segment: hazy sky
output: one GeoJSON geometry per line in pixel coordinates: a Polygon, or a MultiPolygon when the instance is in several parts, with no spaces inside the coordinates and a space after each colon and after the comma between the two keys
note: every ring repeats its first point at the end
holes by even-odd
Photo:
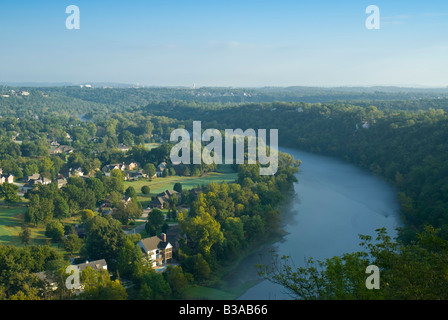
{"type": "Polygon", "coordinates": [[[413,1],[389,0],[317,0],[313,1],[217,0],[163,0],[91,1],[76,0],[28,1],[18,0],[7,3],[2,1],[0,12],[0,82],[114,82],[164,86],[190,86],[194,83],[198,86],[289,86],[293,85],[316,86],[377,85],[448,86],[448,0],[413,1]],[[367,5],[376,5],[380,8],[381,30],[368,30],[365,25],[367,5]],[[77,5],[80,10],[80,30],[68,30],[65,25],[68,15],[64,12],[68,5],[77,5]]]}

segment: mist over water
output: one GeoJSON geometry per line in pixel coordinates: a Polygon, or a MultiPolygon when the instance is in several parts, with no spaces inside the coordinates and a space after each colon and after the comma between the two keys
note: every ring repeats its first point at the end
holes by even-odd
{"type": "MultiPolygon", "coordinates": [[[[396,230],[401,224],[398,214],[399,207],[394,189],[382,180],[365,171],[336,159],[291,149],[280,148],[280,151],[289,153],[302,161],[297,177],[299,182],[294,185],[295,197],[291,200],[290,207],[284,214],[283,223],[288,234],[279,242],[247,257],[229,278],[236,284],[248,281],[255,281],[257,277],[254,265],[258,263],[268,264],[272,256],[271,249],[280,255],[289,255],[296,266],[304,265],[304,261],[311,257],[320,260],[345,253],[359,251],[360,234],[376,236],[375,229],[385,227],[392,238],[396,235],[396,230]]],[[[254,300],[292,299],[284,291],[282,287],[267,281],[262,281],[245,292],[239,299],[254,300]]]]}

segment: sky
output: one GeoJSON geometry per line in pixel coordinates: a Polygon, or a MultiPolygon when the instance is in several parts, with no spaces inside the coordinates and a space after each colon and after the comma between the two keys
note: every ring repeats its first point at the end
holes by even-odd
{"type": "Polygon", "coordinates": [[[220,86],[243,87],[278,86],[364,86],[385,85],[427,87],[448,87],[448,0],[411,1],[393,0],[317,0],[311,1],[291,0],[198,0],[194,1],[176,0],[138,0],[116,1],[71,0],[3,1],[0,8],[0,82],[61,82],[82,83],[107,82],[126,83],[153,86],[220,86]],[[370,14],[365,13],[368,5],[376,5],[380,11],[380,30],[367,30],[365,23],[370,14]],[[71,4],[79,7],[80,29],[66,29],[66,21],[69,16],[65,8],[71,4]]]}

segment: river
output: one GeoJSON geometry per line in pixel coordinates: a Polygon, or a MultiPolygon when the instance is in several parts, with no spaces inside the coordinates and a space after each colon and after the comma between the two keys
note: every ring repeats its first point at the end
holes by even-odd
{"type": "Polygon", "coordinates": [[[244,259],[236,270],[226,279],[231,284],[240,285],[249,281],[258,282],[238,298],[242,300],[261,300],[292,299],[284,291],[282,287],[265,280],[260,282],[254,266],[257,262],[264,264],[271,262],[272,250],[281,255],[290,255],[296,266],[303,265],[305,260],[310,257],[320,260],[342,254],[359,250],[359,234],[376,236],[376,228],[386,227],[389,235],[395,236],[397,227],[402,226],[397,212],[399,207],[394,189],[382,180],[354,166],[336,159],[291,149],[281,148],[281,152],[286,152],[301,160],[300,170],[297,174],[298,182],[294,184],[295,197],[291,201],[288,208],[284,211],[282,222],[287,233],[281,241],[266,247],[244,259]]]}

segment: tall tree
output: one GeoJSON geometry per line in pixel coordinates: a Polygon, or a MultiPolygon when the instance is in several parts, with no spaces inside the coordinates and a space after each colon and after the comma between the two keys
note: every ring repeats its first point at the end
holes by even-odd
{"type": "Polygon", "coordinates": [[[87,222],[86,242],[82,252],[85,257],[91,259],[105,259],[112,264],[117,260],[119,249],[124,245],[125,235],[121,227],[120,222],[109,217],[103,218],[105,217],[95,216],[87,222]]]}
{"type": "Polygon", "coordinates": [[[20,197],[18,195],[19,188],[17,185],[5,182],[6,183],[1,184],[0,187],[0,197],[5,199],[3,200],[8,204],[8,208],[11,203],[12,203],[20,201],[20,197]]]}
{"type": "Polygon", "coordinates": [[[152,178],[156,173],[156,169],[153,163],[148,163],[144,165],[143,170],[145,174],[147,174],[149,178],[152,178]]]}

